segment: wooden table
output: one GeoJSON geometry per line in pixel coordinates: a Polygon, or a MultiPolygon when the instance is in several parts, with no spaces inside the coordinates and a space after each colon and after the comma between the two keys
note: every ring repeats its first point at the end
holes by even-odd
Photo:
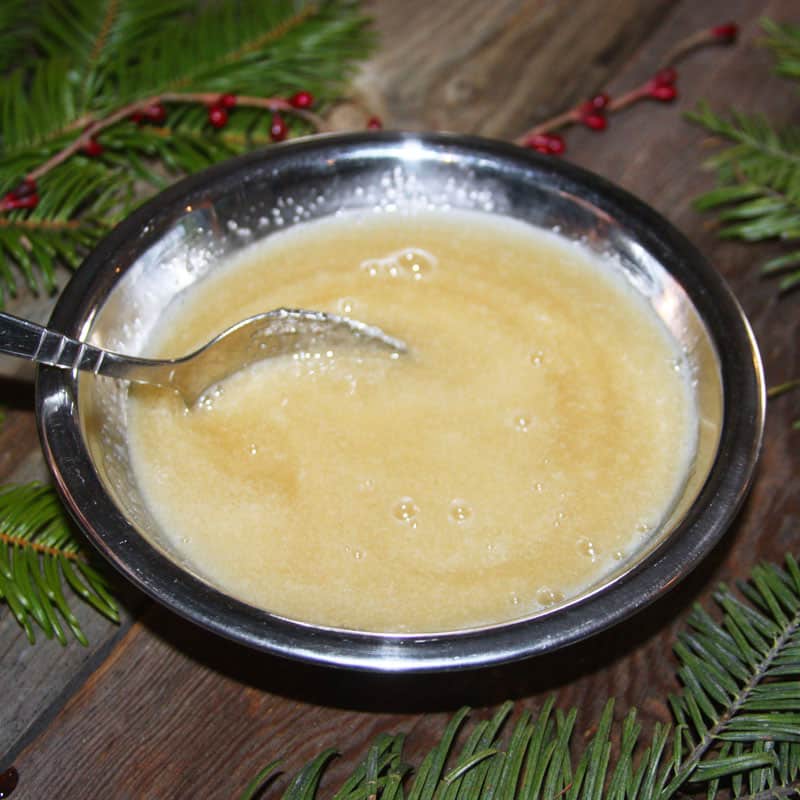
{"type": "MultiPolygon", "coordinates": [[[[797,394],[770,403],[761,467],[751,497],[729,534],[688,580],[656,606],[595,639],[548,657],[484,671],[433,677],[364,676],[312,668],[252,653],[198,629],[129,589],[124,591],[125,616],[118,628],[81,609],[91,647],[43,642],[29,648],[5,607],[0,607],[0,771],[15,764],[21,778],[13,800],[52,798],[234,798],[262,764],[281,756],[288,774],[326,746],[336,746],[343,756],[329,770],[326,786],[335,786],[380,731],[407,731],[409,757],[415,759],[433,743],[449,713],[462,704],[473,705],[479,718],[505,697],[535,711],[549,693],[557,693],[559,706],[580,705],[579,728],[589,729],[607,696],[616,696],[619,718],[634,704],[646,724],[669,718],[664,698],[677,688],[671,647],[693,601],[707,602],[716,582],[744,577],[759,559],[780,561],[787,550],[797,553],[800,534],[800,433],[790,431],[790,420],[800,414],[797,394]]],[[[681,64],[676,104],[644,103],[614,116],[604,135],[578,128],[568,131],[568,158],[617,182],[655,206],[693,241],[727,278],[755,327],[771,385],[800,374],[800,292],[780,298],[774,282],[760,278],[756,267],[779,248],[719,241],[708,218],[692,210],[691,199],[713,183],[702,167],[708,136],[681,116],[700,100],[766,113],[776,121],[797,120],[797,88],[773,75],[771,55],[758,46],[760,16],[799,22],[796,0],[492,0],[378,0],[368,6],[381,33],[381,46],[358,80],[358,90],[391,127],[452,130],[508,138],[604,87],[613,95],[647,80],[675,42],[690,33],[733,19],[743,27],[738,45],[696,51],[681,64]]],[[[8,418],[0,431],[0,481],[21,481],[45,475],[35,433],[30,388],[7,380],[0,387],[8,418]]],[[[46,304],[23,297],[15,310],[45,312],[46,304]]],[[[284,778],[267,795],[277,797],[284,778]]]]}

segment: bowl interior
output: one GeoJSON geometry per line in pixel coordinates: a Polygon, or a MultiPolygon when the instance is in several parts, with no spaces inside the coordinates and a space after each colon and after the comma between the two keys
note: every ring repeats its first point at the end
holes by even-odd
{"type": "Polygon", "coordinates": [[[673,334],[689,363],[698,406],[699,436],[693,468],[669,518],[639,551],[596,585],[558,609],[486,629],[409,637],[326,630],[279,618],[234,600],[214,587],[170,545],[141,496],[132,473],[126,435],[126,385],[91,375],[78,378],[43,369],[39,383],[41,428],[46,451],[63,494],[83,528],[111,561],[152,595],[200,623],[259,648],[326,663],[381,669],[434,669],[490,663],[552,649],[608,625],[658,596],[717,541],[745,494],[760,441],[764,397],[757,351],[744,317],[723,283],[686,241],[653,211],[618,189],[567,164],[534,157],[506,145],[454,137],[385,135],[324,138],[298,143],[234,161],[177,185],[145,206],[111,234],[89,258],[58,303],[53,323],[101,346],[136,355],[174,299],[216,269],[224,257],[292,225],[352,210],[412,215],[419,209],[470,209],[517,218],[576,240],[621,271],[673,334]],[[737,413],[731,414],[730,397],[737,393],[737,413]]]}

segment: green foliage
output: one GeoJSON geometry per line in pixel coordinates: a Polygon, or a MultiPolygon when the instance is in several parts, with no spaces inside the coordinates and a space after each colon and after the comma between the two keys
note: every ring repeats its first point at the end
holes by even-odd
{"type": "Polygon", "coordinates": [[[235,91],[240,94],[283,96],[302,88],[323,97],[341,89],[352,71],[353,59],[364,54],[363,18],[356,14],[353,3],[298,4],[292,0],[273,0],[269,2],[213,3],[193,18],[191,25],[173,26],[169,36],[152,37],[144,47],[127,45],[120,48],[116,61],[108,66],[116,104],[170,91],[235,91]]]}
{"type": "MultiPolygon", "coordinates": [[[[619,723],[614,723],[614,702],[609,700],[593,735],[587,740],[576,733],[577,710],[559,711],[550,697],[535,718],[523,711],[508,734],[504,732],[513,708],[506,702],[491,719],[476,724],[457,753],[454,744],[469,712],[464,707],[450,720],[438,744],[424,757],[412,780],[403,780],[412,769],[403,760],[403,735],[381,735],[334,796],[334,800],[525,800],[563,798],[569,800],[667,800],[689,794],[743,798],[787,797],[800,795],[800,566],[788,555],[783,569],[773,565],[758,566],[738,594],[722,585],[714,598],[722,613],[719,621],[697,606],[675,648],[683,691],[671,699],[674,726],[656,725],[645,740],[634,709],[619,723]]],[[[323,770],[334,754],[328,749],[303,767],[283,796],[284,800],[314,800],[323,770]]],[[[240,800],[254,798],[264,779],[274,777],[278,762],[273,762],[255,777],[240,800]]]]}
{"type": "MultiPolygon", "coordinates": [[[[777,397],[788,392],[800,389],[800,379],[792,379],[781,384],[770,387],[768,394],[769,398],[777,397]]],[[[792,428],[796,430],[800,430],[800,419],[798,419],[793,422],[792,428]]]]}
{"type": "MultiPolygon", "coordinates": [[[[762,274],[779,277],[778,286],[783,291],[800,288],[800,197],[800,127],[788,125],[778,130],[765,117],[733,111],[726,117],[715,113],[706,102],[688,117],[732,144],[709,159],[707,165],[716,172],[717,187],[695,199],[695,208],[705,211],[716,211],[720,225],[719,236],[751,242],[776,239],[788,245],[788,251],[762,264],[762,274]]],[[[800,81],[800,26],[781,24],[765,19],[761,24],[768,36],[764,42],[775,54],[777,73],[800,81]]],[[[797,381],[789,381],[769,393],[776,396],[797,387],[797,381]]],[[[800,429],[800,418],[793,422],[793,428],[800,429]]]]}
{"type": "MultiPolygon", "coordinates": [[[[701,210],[716,210],[721,223],[720,236],[752,242],[776,238],[788,243],[800,241],[800,128],[791,125],[777,131],[765,117],[732,111],[727,117],[714,112],[706,102],[688,116],[714,134],[733,144],[715,155],[707,163],[716,173],[718,186],[695,200],[696,207],[701,210]]],[[[794,78],[800,78],[800,26],[780,25],[767,20],[762,24],[770,36],[766,41],[776,54],[778,72],[794,78]]],[[[765,263],[762,270],[767,274],[781,273],[780,288],[784,290],[800,286],[800,247],[765,263]]]]}
{"type": "MultiPolygon", "coordinates": [[[[732,112],[729,119],[714,113],[707,104],[703,104],[689,117],[710,131],[735,143],[709,160],[708,164],[716,170],[718,187],[697,198],[694,205],[701,210],[717,209],[721,227],[720,236],[753,242],[776,237],[788,242],[800,240],[800,128],[788,127],[781,131],[775,131],[764,118],[732,112]]],[[[781,289],[788,289],[800,283],[800,249],[765,263],[763,269],[766,274],[792,269],[780,282],[781,289]]]]}
{"type": "Polygon", "coordinates": [[[0,599],[5,601],[32,644],[35,640],[34,626],[38,626],[48,639],[55,637],[63,644],[68,643],[67,630],[85,646],[87,641],[79,622],[68,604],[64,590],[65,584],[73,594],[113,621],[119,622],[119,614],[104,577],[91,565],[82,541],[75,533],[53,489],[35,484],[0,487],[0,599]]]}
{"type": "Polygon", "coordinates": [[[4,73],[10,69],[17,66],[17,60],[24,56],[25,42],[29,40],[33,29],[33,9],[29,0],[5,0],[0,5],[0,70],[4,73]]]}
{"type": "Polygon", "coordinates": [[[762,27],[768,35],[765,42],[775,55],[777,60],[776,68],[778,73],[794,79],[800,79],[800,26],[777,23],[769,19],[762,19],[762,27]]]}
{"type": "MultiPolygon", "coordinates": [[[[15,189],[23,178],[76,139],[89,122],[108,118],[125,106],[169,92],[202,92],[283,97],[302,89],[312,92],[321,108],[340,95],[358,62],[371,48],[372,34],[355,0],[210,0],[204,4],[180,0],[6,0],[0,4],[0,62],[5,74],[0,86],[0,197],[15,189]]],[[[143,199],[143,188],[158,189],[180,176],[269,141],[270,113],[246,108],[233,109],[229,125],[221,132],[210,126],[204,108],[169,105],[166,125],[140,126],[125,118],[97,136],[104,152],[98,157],[73,156],[38,181],[39,206],[32,210],[14,210],[0,215],[0,300],[16,291],[19,276],[32,288],[52,290],[55,265],[74,266],[99,237],[143,199]]],[[[292,133],[308,131],[307,122],[289,119],[292,133]]]]}

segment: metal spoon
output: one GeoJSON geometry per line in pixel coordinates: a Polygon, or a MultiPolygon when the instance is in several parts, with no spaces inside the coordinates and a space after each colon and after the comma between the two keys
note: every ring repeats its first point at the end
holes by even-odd
{"type": "Polygon", "coordinates": [[[0,312],[0,353],[25,358],[43,364],[71,370],[78,369],[105,376],[176,389],[188,406],[193,405],[210,387],[250,364],[271,357],[292,353],[325,351],[344,346],[394,354],[404,353],[408,349],[404,342],[388,335],[379,328],[346,318],[317,311],[285,309],[281,308],[248,318],[228,328],[196,351],[177,359],[148,359],[124,355],[82,342],[26,320],[0,312]]]}

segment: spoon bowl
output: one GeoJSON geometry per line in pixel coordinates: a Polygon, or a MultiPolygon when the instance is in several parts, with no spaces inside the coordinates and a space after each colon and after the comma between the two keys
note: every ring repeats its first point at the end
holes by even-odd
{"type": "Polygon", "coordinates": [[[340,316],[311,310],[282,308],[249,317],[231,326],[194,352],[176,359],[150,359],[128,356],[86,343],[0,311],[0,352],[69,370],[77,369],[136,383],[172,388],[180,394],[187,406],[193,406],[209,388],[249,365],[267,358],[297,353],[357,347],[365,350],[387,352],[396,357],[407,349],[405,343],[386,334],[379,328],[340,316]]]}

